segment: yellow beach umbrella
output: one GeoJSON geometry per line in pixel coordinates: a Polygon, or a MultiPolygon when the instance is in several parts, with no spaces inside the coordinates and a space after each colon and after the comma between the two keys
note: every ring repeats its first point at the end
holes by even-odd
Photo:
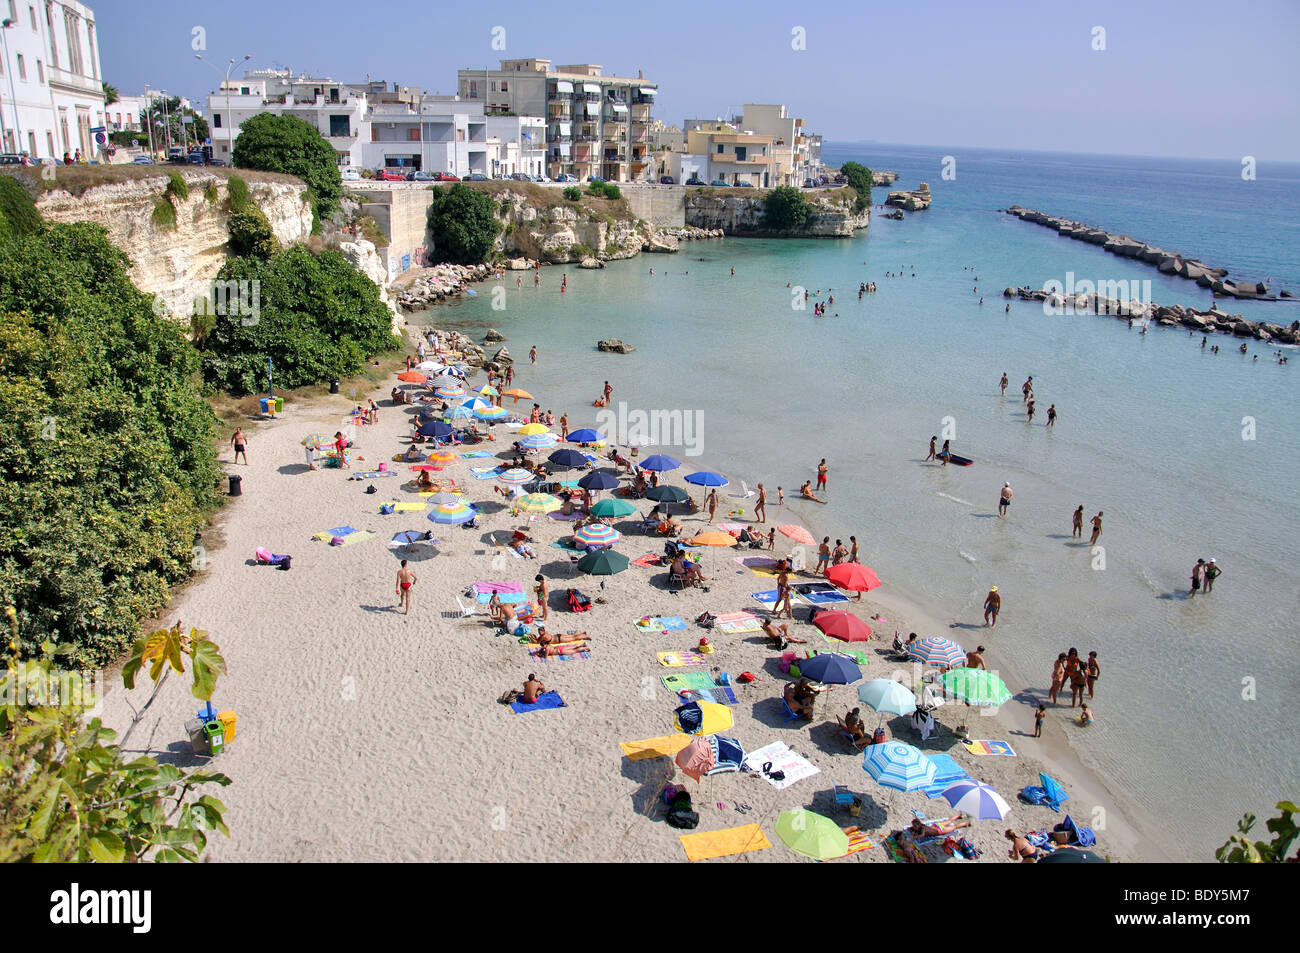
{"type": "Polygon", "coordinates": [[[539,423],[528,423],[518,429],[517,434],[520,436],[527,436],[548,433],[549,431],[546,425],[539,423]]]}
{"type": "Polygon", "coordinates": [[[478,390],[478,394],[486,396],[496,396],[500,393],[495,388],[488,384],[486,384],[478,390]]]}
{"type": "Polygon", "coordinates": [[[562,501],[553,495],[542,493],[530,493],[513,501],[513,506],[522,512],[546,514],[560,509],[563,505],[562,501]]]}

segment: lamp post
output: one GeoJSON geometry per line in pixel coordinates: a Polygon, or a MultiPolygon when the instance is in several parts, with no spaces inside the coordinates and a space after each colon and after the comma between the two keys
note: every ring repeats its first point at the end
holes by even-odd
{"type": "Polygon", "coordinates": [[[144,86],[145,92],[145,114],[144,119],[148,137],[150,156],[151,160],[156,159],[156,155],[153,138],[153,122],[150,93],[148,84],[144,86]]]}
{"type": "MultiPolygon", "coordinates": [[[[251,59],[251,55],[245,55],[240,61],[233,58],[228,60],[228,65],[224,73],[223,84],[226,100],[226,114],[227,134],[230,155],[227,160],[233,165],[233,147],[234,143],[233,128],[230,101],[230,74],[234,67],[251,59]]],[[[200,54],[196,53],[194,57],[215,70],[219,75],[223,75],[219,67],[207,60],[200,54]]]]}
{"type": "Polygon", "coordinates": [[[7,50],[7,42],[4,31],[15,25],[15,19],[6,17],[0,24],[0,44],[3,44],[3,50],[5,70],[9,75],[9,85],[15,115],[14,122],[16,133],[15,152],[22,153],[22,135],[21,124],[13,79],[13,73],[9,66],[9,60],[7,50]]]}

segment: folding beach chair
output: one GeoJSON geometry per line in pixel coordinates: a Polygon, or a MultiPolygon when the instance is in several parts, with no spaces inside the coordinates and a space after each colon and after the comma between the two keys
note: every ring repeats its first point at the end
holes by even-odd
{"type": "Polygon", "coordinates": [[[783,695],[780,699],[787,716],[785,719],[787,722],[791,720],[801,719],[802,716],[791,709],[783,695]]]}
{"type": "Polygon", "coordinates": [[[836,805],[848,806],[854,802],[855,797],[847,787],[836,784],[833,787],[833,794],[836,805]]]}

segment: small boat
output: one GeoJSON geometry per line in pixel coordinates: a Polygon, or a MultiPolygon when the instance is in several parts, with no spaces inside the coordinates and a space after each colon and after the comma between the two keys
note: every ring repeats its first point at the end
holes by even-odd
{"type": "Polygon", "coordinates": [[[941,452],[935,455],[937,459],[946,459],[950,464],[958,466],[968,466],[972,465],[974,461],[972,459],[949,453],[941,452]]]}

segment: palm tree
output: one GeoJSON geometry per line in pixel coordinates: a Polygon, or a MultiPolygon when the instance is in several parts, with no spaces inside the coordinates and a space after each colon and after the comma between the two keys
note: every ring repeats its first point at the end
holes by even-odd
{"type": "Polygon", "coordinates": [[[119,90],[106,82],[102,82],[102,88],[105,106],[108,106],[120,101],[120,97],[119,90]]]}

